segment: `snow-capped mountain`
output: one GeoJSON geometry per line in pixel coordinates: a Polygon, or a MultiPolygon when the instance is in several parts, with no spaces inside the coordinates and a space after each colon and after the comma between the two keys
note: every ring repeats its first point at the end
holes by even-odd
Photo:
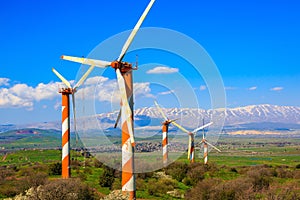
{"type": "MultiPolygon", "coordinates": [[[[199,126],[199,124],[202,124],[202,119],[205,119],[206,122],[213,121],[215,125],[219,126],[223,124],[226,126],[238,127],[242,125],[249,124],[257,125],[260,124],[278,124],[277,128],[281,128],[282,124],[289,125],[293,127],[300,127],[300,107],[288,106],[280,106],[264,104],[265,105],[254,105],[242,107],[234,108],[207,110],[200,109],[194,108],[163,108],[163,110],[166,114],[169,119],[178,119],[178,121],[186,127],[193,128],[199,126]]],[[[135,122],[138,126],[140,123],[146,125],[154,126],[154,123],[159,126],[159,122],[164,120],[156,107],[152,107],[150,108],[146,108],[136,109],[134,114],[135,118],[135,122]]],[[[117,117],[118,111],[111,113],[99,114],[97,118],[102,122],[114,121],[117,117]]]]}
{"type": "MultiPolygon", "coordinates": [[[[210,121],[214,122],[213,126],[218,127],[222,126],[229,127],[233,129],[238,128],[247,128],[251,129],[255,128],[276,129],[300,129],[300,107],[290,106],[280,106],[264,104],[265,105],[256,105],[234,108],[208,110],[193,108],[163,108],[163,110],[169,119],[178,119],[178,123],[189,129],[193,129],[202,124],[202,120],[204,119],[206,123],[210,121]]],[[[135,129],[160,129],[163,118],[156,107],[147,107],[145,108],[136,109],[134,113],[135,121],[135,129]]],[[[93,116],[89,119],[82,121],[79,116],[77,119],[77,124],[78,128],[83,128],[87,127],[91,129],[99,129],[99,127],[104,130],[112,128],[118,115],[118,111],[108,113],[104,113],[93,116]],[[80,127],[83,123],[85,127],[80,127]]],[[[47,122],[14,126],[16,125],[0,125],[0,132],[18,128],[28,128],[51,129],[59,130],[61,127],[60,120],[53,122],[47,122]]]]}

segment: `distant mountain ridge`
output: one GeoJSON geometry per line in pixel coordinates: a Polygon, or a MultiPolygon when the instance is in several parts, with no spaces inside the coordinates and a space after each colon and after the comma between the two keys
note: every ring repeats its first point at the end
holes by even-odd
{"type": "MultiPolygon", "coordinates": [[[[204,118],[207,123],[211,118],[215,124],[222,123],[224,118],[225,120],[224,126],[236,128],[239,127],[246,127],[250,128],[255,127],[266,127],[270,125],[273,128],[296,128],[300,129],[300,107],[292,106],[281,106],[264,104],[262,105],[253,105],[242,107],[233,108],[208,110],[193,108],[163,108],[163,110],[170,119],[178,119],[185,127],[194,128],[201,123],[203,118],[204,118]]],[[[134,114],[135,118],[136,127],[141,126],[155,126],[160,127],[160,122],[164,120],[156,107],[146,107],[142,108],[136,109],[134,114]]],[[[19,125],[17,126],[12,124],[6,125],[0,125],[0,132],[20,128],[28,128],[51,129],[59,130],[62,127],[59,120],[55,122],[50,122],[36,123],[24,125],[19,125]]],[[[118,115],[118,111],[115,112],[98,114],[96,118],[103,129],[108,129],[112,127],[118,115]]]]}

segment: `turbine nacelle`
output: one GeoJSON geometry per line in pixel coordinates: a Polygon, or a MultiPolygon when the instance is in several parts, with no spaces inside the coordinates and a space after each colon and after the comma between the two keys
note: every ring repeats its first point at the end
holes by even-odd
{"type": "Polygon", "coordinates": [[[138,69],[137,64],[134,68],[133,65],[131,63],[118,61],[114,61],[112,62],[111,62],[110,66],[116,70],[117,69],[119,69],[120,70],[122,74],[124,74],[131,70],[136,70],[138,69]]]}
{"type": "Polygon", "coordinates": [[[77,89],[75,88],[60,88],[59,91],[59,93],[69,94],[73,94],[77,92],[77,89]]]}

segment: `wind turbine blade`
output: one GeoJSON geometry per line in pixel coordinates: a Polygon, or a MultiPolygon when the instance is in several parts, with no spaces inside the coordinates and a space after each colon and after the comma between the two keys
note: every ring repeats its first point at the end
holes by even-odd
{"type": "Polygon", "coordinates": [[[183,131],[183,132],[190,133],[190,132],[175,122],[174,121],[172,122],[171,123],[183,131]]]}
{"type": "Polygon", "coordinates": [[[79,63],[89,65],[98,67],[103,68],[107,66],[110,66],[111,64],[111,62],[99,60],[84,58],[68,56],[63,55],[62,54],[61,59],[70,61],[79,63]]]}
{"type": "Polygon", "coordinates": [[[116,128],[120,119],[121,115],[122,108],[121,110],[120,108],[120,110],[117,117],[114,127],[115,128],[116,128]]]}
{"type": "Polygon", "coordinates": [[[219,149],[208,142],[206,140],[206,143],[218,151],[221,152],[221,150],[219,150],[219,149]]]}
{"type": "Polygon", "coordinates": [[[73,113],[74,124],[74,128],[76,139],[76,144],[78,144],[78,136],[76,122],[76,114],[75,99],[75,93],[72,93],[72,99],[73,113]]]}
{"type": "Polygon", "coordinates": [[[179,118],[172,120],[170,120],[171,123],[177,121],[178,119],[179,118]]]}
{"type": "Polygon", "coordinates": [[[122,61],[123,58],[132,42],[136,34],[144,20],[152,6],[155,1],[156,0],[151,0],[150,2],[144,11],[134,28],[128,38],[124,45],[117,61],[122,61]]]}
{"type": "Polygon", "coordinates": [[[95,66],[91,65],[93,66],[90,66],[88,70],[86,72],[80,79],[76,84],[74,87],[75,89],[81,86],[86,79],[92,71],[93,70],[95,66]]]}
{"type": "Polygon", "coordinates": [[[169,120],[164,113],[156,101],[154,101],[155,104],[161,114],[162,115],[164,119],[168,121],[169,120]]]}
{"type": "Polygon", "coordinates": [[[211,125],[212,124],[214,123],[212,122],[211,122],[207,124],[193,130],[192,133],[195,133],[202,129],[203,129],[211,125]]]}
{"type": "Polygon", "coordinates": [[[72,88],[70,82],[65,79],[60,73],[53,68],[52,69],[53,73],[65,84],[68,88],[72,88]]]}
{"type": "Polygon", "coordinates": [[[134,135],[133,137],[132,119],[132,112],[128,102],[126,91],[125,83],[124,78],[123,78],[119,69],[116,69],[116,71],[118,82],[119,87],[121,95],[122,107],[122,115],[124,115],[125,116],[128,129],[128,133],[130,136],[130,138],[132,146],[135,146],[134,135]]]}

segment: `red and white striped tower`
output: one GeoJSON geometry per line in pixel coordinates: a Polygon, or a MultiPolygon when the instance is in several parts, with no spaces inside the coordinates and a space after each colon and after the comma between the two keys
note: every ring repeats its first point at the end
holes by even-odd
{"type": "Polygon", "coordinates": [[[129,99],[129,104],[131,111],[131,116],[128,116],[125,106],[122,105],[124,103],[121,103],[121,110],[122,109],[121,113],[122,117],[121,116],[122,134],[122,191],[124,195],[129,195],[129,199],[136,199],[136,188],[135,184],[134,165],[134,146],[132,146],[126,118],[130,117],[132,123],[130,127],[132,127],[132,131],[134,131],[133,128],[133,97],[132,99],[133,92],[132,69],[128,71],[122,72],[122,75],[124,79],[126,88],[127,99],[129,99]]]}
{"type": "Polygon", "coordinates": [[[70,103],[69,105],[70,99],[70,94],[72,95],[74,120],[75,132],[76,132],[75,108],[75,91],[76,93],[78,87],[85,81],[88,76],[92,71],[94,67],[95,66],[91,66],[72,89],[71,85],[70,82],[69,82],[57,71],[53,68],[52,69],[53,73],[68,87],[66,88],[61,88],[58,92],[62,94],[62,178],[69,178],[71,173],[70,172],[70,117],[69,119],[70,113],[70,103]]]}
{"type": "MultiPolygon", "coordinates": [[[[194,140],[195,136],[198,131],[203,129],[208,126],[209,126],[214,123],[212,122],[211,122],[195,129],[193,131],[189,131],[184,128],[175,122],[175,120],[169,120],[160,107],[156,101],[154,101],[154,102],[160,113],[166,121],[164,123],[169,123],[168,125],[171,123],[183,131],[187,133],[189,137],[188,146],[188,153],[187,158],[192,164],[195,160],[195,147],[194,140]]],[[[211,146],[220,152],[220,150],[206,141],[204,137],[204,132],[203,134],[203,138],[201,142],[201,143],[205,143],[204,142],[211,146]]],[[[166,132],[167,132],[168,128],[166,128],[163,126],[163,133],[166,132]]],[[[166,144],[168,143],[166,139],[166,144]]],[[[163,143],[164,145],[164,140],[163,143]]],[[[206,147],[207,149],[207,144],[206,147]]],[[[164,125],[166,124],[162,124],[164,125]]],[[[167,149],[166,150],[167,152],[167,149]]]]}
{"type": "Polygon", "coordinates": [[[193,133],[189,133],[189,147],[188,154],[188,158],[192,164],[195,160],[194,157],[195,148],[194,145],[194,135],[193,133]]]}
{"type": "Polygon", "coordinates": [[[71,88],[63,88],[58,92],[62,94],[62,178],[67,179],[71,176],[70,170],[70,119],[69,114],[70,116],[69,96],[71,94],[75,91],[71,88]]]}
{"type": "Polygon", "coordinates": [[[208,146],[206,142],[203,143],[204,157],[203,155],[204,160],[204,164],[207,164],[208,160],[208,146]]]}
{"type": "Polygon", "coordinates": [[[122,120],[121,124],[122,128],[122,190],[124,194],[129,194],[129,199],[136,199],[135,189],[134,162],[134,151],[133,118],[133,100],[132,96],[133,92],[132,71],[134,69],[131,64],[122,61],[132,42],[136,34],[139,29],[152,6],[155,0],[151,0],[141,16],[138,21],[125,43],[117,60],[111,62],[99,60],[66,56],[62,56],[62,59],[68,60],[102,68],[110,66],[115,69],[118,81],[118,85],[121,93],[121,116],[122,120]],[[130,96],[129,102],[127,101],[130,96]]]}
{"type": "Polygon", "coordinates": [[[171,123],[168,119],[168,121],[163,122],[162,133],[162,140],[163,156],[163,166],[166,167],[168,163],[168,129],[170,123],[171,123]]]}

